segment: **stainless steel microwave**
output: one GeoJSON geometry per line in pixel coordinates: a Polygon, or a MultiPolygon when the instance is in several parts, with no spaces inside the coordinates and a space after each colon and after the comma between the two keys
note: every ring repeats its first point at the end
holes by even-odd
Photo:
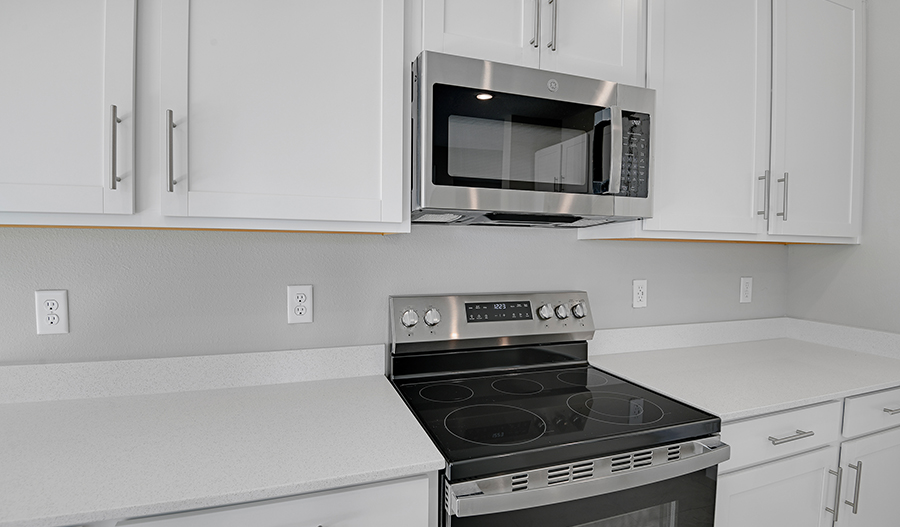
{"type": "Polygon", "coordinates": [[[424,51],[413,64],[413,133],[412,222],[421,223],[579,227],[644,218],[652,216],[653,158],[652,124],[655,101],[654,90],[528,68],[424,51]]]}

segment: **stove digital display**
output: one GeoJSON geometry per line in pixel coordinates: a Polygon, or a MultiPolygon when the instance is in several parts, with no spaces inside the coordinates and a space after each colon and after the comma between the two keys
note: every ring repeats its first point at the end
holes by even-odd
{"type": "Polygon", "coordinates": [[[498,301],[491,302],[465,303],[466,313],[466,322],[473,322],[504,321],[517,320],[529,320],[533,319],[531,305],[530,301],[498,301]]]}

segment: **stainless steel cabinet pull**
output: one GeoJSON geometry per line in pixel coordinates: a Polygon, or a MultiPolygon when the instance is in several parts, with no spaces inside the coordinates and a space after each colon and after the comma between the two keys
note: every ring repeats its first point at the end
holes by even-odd
{"type": "Polygon", "coordinates": [[[862,467],[861,461],[858,461],[856,465],[848,464],[848,467],[857,470],[853,502],[846,500],[845,501],[846,504],[852,506],[852,514],[857,514],[859,499],[861,479],[862,467]]]}
{"type": "Polygon", "coordinates": [[[539,48],[540,21],[540,10],[541,0],[534,0],[534,6],[535,8],[534,13],[533,36],[529,43],[535,48],[539,48]]]}
{"type": "Polygon", "coordinates": [[[558,4],[559,0],[549,0],[549,3],[552,7],[552,15],[551,36],[551,40],[547,46],[553,51],[557,51],[557,26],[558,8],[558,4]]]}
{"type": "Polygon", "coordinates": [[[174,192],[174,186],[176,183],[174,179],[173,152],[173,129],[177,126],[174,124],[173,111],[171,110],[166,110],[166,187],[167,192],[174,192]]]}
{"type": "Polygon", "coordinates": [[[111,105],[110,110],[110,126],[111,130],[110,139],[110,190],[117,190],[117,183],[122,180],[117,175],[117,124],[122,122],[117,116],[117,105],[111,105]]]}
{"type": "Polygon", "coordinates": [[[836,522],[838,521],[839,508],[842,477],[842,467],[838,466],[837,471],[829,470],[829,474],[835,475],[837,476],[835,497],[834,501],[833,508],[825,508],[826,511],[833,514],[833,521],[836,522]]]}
{"type": "Polygon", "coordinates": [[[770,201],[770,187],[771,179],[769,170],[766,170],[764,175],[758,177],[758,180],[765,181],[765,186],[763,204],[763,211],[757,211],[757,215],[762,215],[766,221],[769,219],[770,201]]]}
{"type": "Polygon", "coordinates": [[[795,433],[797,434],[782,438],[776,438],[772,436],[768,436],[768,440],[772,442],[773,445],[778,445],[794,441],[813,436],[815,432],[811,431],[804,431],[797,429],[795,433]]]}
{"type": "Polygon", "coordinates": [[[777,180],[780,183],[784,182],[783,207],[783,212],[775,214],[778,216],[782,216],[784,221],[788,221],[788,180],[789,176],[788,172],[784,172],[784,177],[777,180]]]}
{"type": "Polygon", "coordinates": [[[893,415],[900,413],[900,408],[897,408],[893,409],[885,407],[883,410],[886,413],[893,415]]]}

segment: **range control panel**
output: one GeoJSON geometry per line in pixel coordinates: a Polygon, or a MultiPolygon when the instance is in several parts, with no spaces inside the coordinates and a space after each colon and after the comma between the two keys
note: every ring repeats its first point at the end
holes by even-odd
{"type": "Polygon", "coordinates": [[[594,325],[586,293],[582,291],[564,291],[560,292],[505,293],[468,295],[425,296],[404,296],[390,297],[390,332],[392,344],[433,343],[469,340],[507,340],[528,336],[534,342],[544,335],[550,342],[556,339],[585,340],[593,337],[594,325]]]}

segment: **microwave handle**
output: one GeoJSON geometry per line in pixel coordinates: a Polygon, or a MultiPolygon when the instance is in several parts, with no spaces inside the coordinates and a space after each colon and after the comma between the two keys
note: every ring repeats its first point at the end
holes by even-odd
{"type": "Polygon", "coordinates": [[[618,194],[621,189],[623,154],[623,123],[621,106],[611,106],[598,113],[595,122],[595,126],[602,122],[610,122],[611,140],[610,164],[608,194],[618,194]]]}

